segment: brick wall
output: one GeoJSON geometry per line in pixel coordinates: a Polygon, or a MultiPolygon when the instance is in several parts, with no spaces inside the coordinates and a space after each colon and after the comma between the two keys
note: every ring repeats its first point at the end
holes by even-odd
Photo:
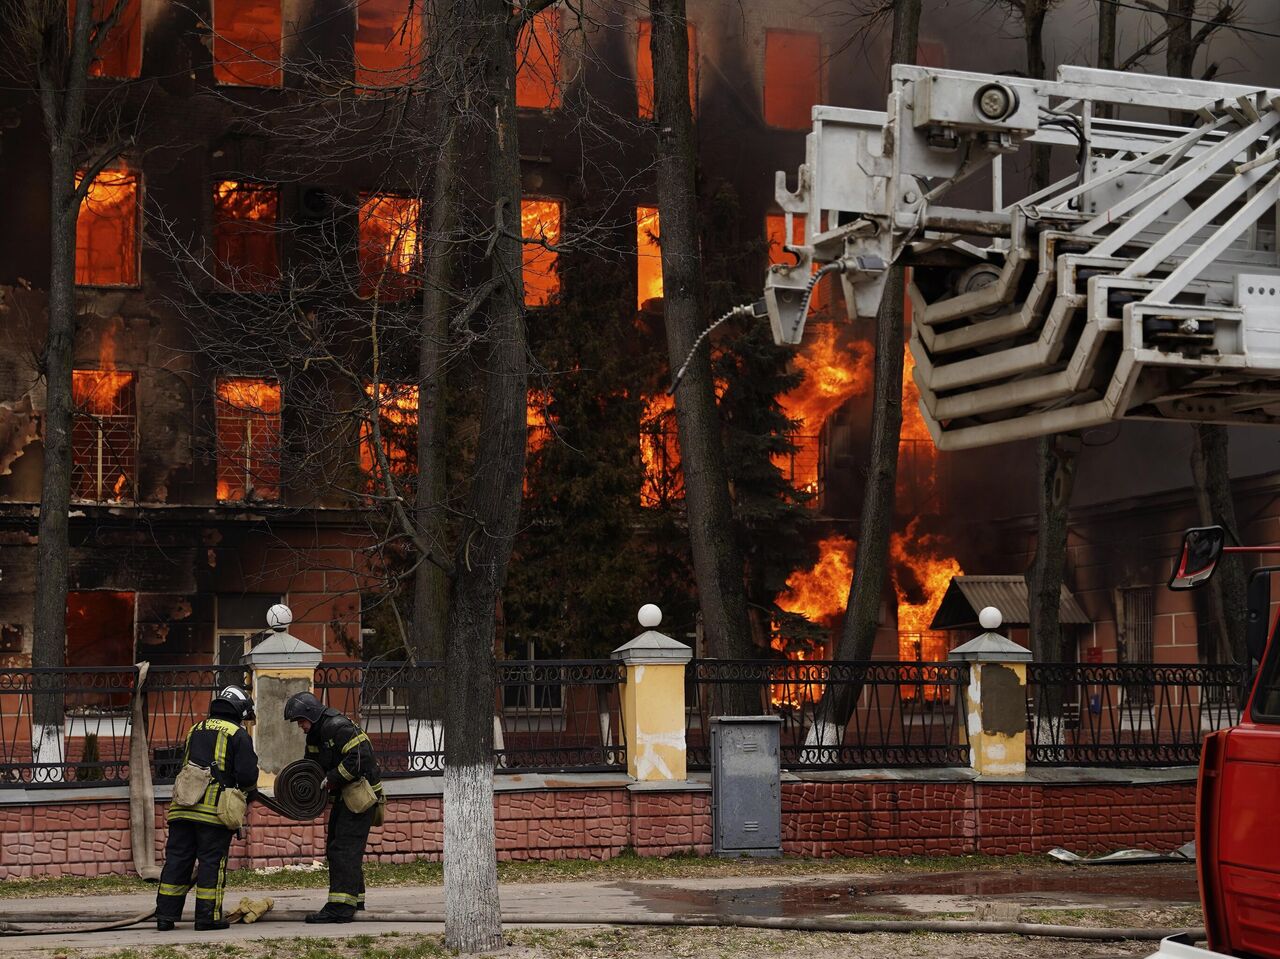
{"type": "MultiPolygon", "coordinates": [[[[1019,784],[857,781],[784,783],[783,796],[784,851],[789,854],[815,856],[1042,853],[1058,845],[1083,853],[1130,847],[1169,850],[1193,838],[1195,783],[1127,784],[1019,784]]],[[[709,791],[644,791],[613,786],[498,793],[495,799],[497,848],[500,859],[606,859],[629,847],[640,854],[660,856],[691,849],[704,855],[711,850],[711,799],[709,791]]],[[[0,878],[67,875],[89,876],[131,872],[127,803],[122,800],[0,807],[0,878]]],[[[232,868],[275,866],[323,858],[325,824],[286,821],[259,807],[253,810],[247,836],[232,843],[232,868]]],[[[392,797],[385,825],[373,833],[369,856],[390,863],[439,858],[443,839],[440,797],[392,797]]],[[[157,803],[159,856],[164,842],[164,803],[157,803]]]]}

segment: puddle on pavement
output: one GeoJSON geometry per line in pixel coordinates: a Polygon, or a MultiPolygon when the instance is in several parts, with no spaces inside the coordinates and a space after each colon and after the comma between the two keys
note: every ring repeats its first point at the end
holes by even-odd
{"type": "Polygon", "coordinates": [[[1166,866],[1070,867],[989,872],[920,873],[893,877],[860,877],[828,881],[799,881],[780,876],[775,884],[735,888],[693,888],[661,884],[621,884],[644,906],[655,911],[697,914],[797,917],[840,916],[858,913],[910,916],[942,912],[970,912],[981,902],[992,900],[1008,901],[1029,909],[1108,908],[1153,908],[1196,904],[1199,900],[1194,866],[1177,864],[1166,866]]]}

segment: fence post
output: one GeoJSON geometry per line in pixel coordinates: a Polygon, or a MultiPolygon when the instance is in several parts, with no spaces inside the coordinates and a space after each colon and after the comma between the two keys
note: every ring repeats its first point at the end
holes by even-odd
{"type": "Polygon", "coordinates": [[[627,751],[629,775],[638,781],[671,781],[687,779],[685,672],[692,655],[691,648],[655,630],[661,622],[661,611],[655,604],[646,604],[639,609],[638,620],[646,631],[612,652],[613,657],[624,662],[626,675],[622,698],[623,726],[627,751]]]}
{"type": "Polygon", "coordinates": [[[289,763],[305,756],[305,737],[294,723],[286,722],[283,717],[284,704],[289,697],[298,692],[309,692],[313,690],[315,670],[322,658],[321,651],[290,634],[287,629],[293,618],[287,606],[275,605],[268,611],[267,622],[274,633],[247,654],[246,660],[253,672],[253,685],[257,718],[253,737],[261,771],[259,785],[267,790],[273,786],[275,775],[289,763]]]}
{"type": "Polygon", "coordinates": [[[969,663],[969,681],[965,694],[965,703],[971,767],[981,776],[1023,776],[1026,771],[1026,749],[1027,711],[1026,700],[1027,664],[1033,656],[1029,650],[994,632],[1002,624],[1002,616],[995,607],[986,607],[979,613],[979,621],[985,633],[949,652],[948,661],[969,663]]]}

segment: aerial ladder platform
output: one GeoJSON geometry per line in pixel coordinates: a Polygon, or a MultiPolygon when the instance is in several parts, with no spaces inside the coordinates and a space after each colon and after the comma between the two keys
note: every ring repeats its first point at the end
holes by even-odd
{"type": "Polygon", "coordinates": [[[1053,81],[896,65],[885,112],[817,106],[798,177],[778,173],[776,193],[791,238],[794,218],[805,217],[804,243],[786,246],[795,262],[769,268],[765,300],[778,343],[800,344],[812,291],[821,276],[838,273],[850,317],[875,317],[894,265],[910,268],[911,348],[924,418],[939,449],[964,449],[1061,432],[1083,431],[1126,418],[1258,425],[1280,422],[1280,265],[1276,251],[1276,209],[1280,194],[1280,90],[1063,66],[1053,81]],[[1049,147],[1056,182],[1034,193],[1022,189],[1034,147],[1049,147]]]}

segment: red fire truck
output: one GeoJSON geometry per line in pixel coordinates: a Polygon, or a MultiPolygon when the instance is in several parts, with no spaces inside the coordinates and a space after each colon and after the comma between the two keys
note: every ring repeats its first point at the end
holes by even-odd
{"type": "MultiPolygon", "coordinates": [[[[1280,789],[1280,643],[1268,640],[1271,574],[1280,568],[1266,565],[1252,572],[1249,583],[1248,650],[1258,667],[1237,725],[1209,734],[1203,745],[1197,794],[1197,857],[1200,891],[1210,951],[1172,942],[1163,943],[1159,957],[1280,957],[1280,825],[1276,819],[1280,789]]],[[[1219,526],[1189,530],[1184,536],[1183,548],[1169,584],[1172,589],[1192,589],[1207,583],[1223,553],[1277,553],[1280,547],[1225,546],[1225,533],[1219,526]]]]}

